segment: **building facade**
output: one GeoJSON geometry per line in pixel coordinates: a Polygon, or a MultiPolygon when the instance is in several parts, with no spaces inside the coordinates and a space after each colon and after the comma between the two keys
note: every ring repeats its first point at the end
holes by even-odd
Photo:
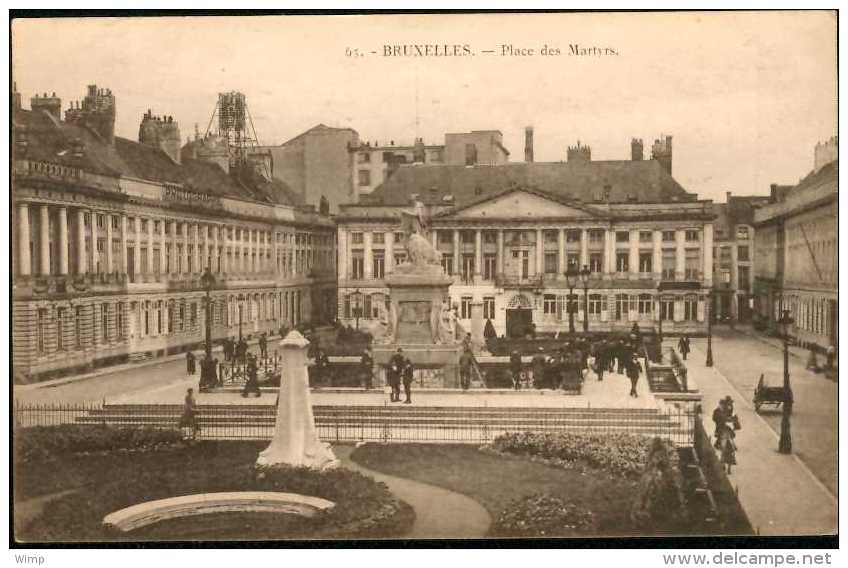
{"type": "Polygon", "coordinates": [[[337,217],[339,261],[339,318],[350,324],[358,312],[360,321],[378,336],[387,319],[385,276],[406,259],[400,229],[400,211],[412,211],[417,201],[428,209],[434,247],[441,251],[444,271],[453,277],[449,301],[456,307],[461,323],[469,329],[472,304],[483,303],[483,318],[491,320],[499,335],[522,335],[530,326],[543,333],[567,330],[570,290],[564,274],[571,266],[591,269],[587,295],[578,280],[570,300],[578,331],[587,319],[590,331],[627,330],[636,322],[644,329],[657,327],[662,316],[664,332],[700,333],[706,329],[707,298],[712,287],[713,219],[712,204],[684,191],[657,160],[594,161],[582,159],[561,163],[520,163],[491,166],[402,166],[375,193],[356,204],[344,205],[337,217]]]}
{"type": "Polygon", "coordinates": [[[734,196],[727,191],[726,202],[713,204],[713,211],[716,216],[714,224],[714,296],[713,314],[716,322],[750,322],[753,311],[753,273],[755,250],[755,230],[753,226],[753,216],[754,208],[767,202],[768,196],[734,196]]]}
{"type": "Polygon", "coordinates": [[[755,266],[755,325],[764,331],[774,332],[782,310],[787,309],[795,321],[791,333],[800,344],[824,348],[838,343],[838,183],[837,139],[816,146],[814,170],[796,185],[791,187],[773,185],[768,203],[756,209],[754,214],[756,259],[755,266]]]}
{"type": "MultiPolygon", "coordinates": [[[[365,143],[350,146],[354,201],[350,201],[356,203],[360,195],[370,194],[387,180],[403,164],[450,165],[499,165],[509,162],[509,152],[503,145],[503,135],[497,129],[464,133],[445,133],[445,143],[441,145],[425,145],[422,138],[417,138],[412,146],[399,146],[392,141],[387,145],[365,143]]],[[[531,131],[531,154],[532,158],[532,129],[531,131]]]]}
{"type": "Polygon", "coordinates": [[[171,118],[143,115],[138,142],[114,136],[114,95],[93,85],[82,102],[73,104],[61,120],[61,101],[47,108],[34,98],[31,111],[16,105],[13,110],[12,214],[13,232],[13,361],[16,374],[50,376],[145,356],[176,352],[199,346],[204,340],[207,291],[212,299],[212,338],[254,334],[304,322],[331,320],[335,314],[335,230],[331,219],[290,203],[286,189],[258,174],[250,165],[234,170],[228,164],[226,148],[208,139],[185,158],[172,141],[179,140],[178,124],[171,118]],[[207,289],[200,279],[207,267],[216,281],[207,289]]]}

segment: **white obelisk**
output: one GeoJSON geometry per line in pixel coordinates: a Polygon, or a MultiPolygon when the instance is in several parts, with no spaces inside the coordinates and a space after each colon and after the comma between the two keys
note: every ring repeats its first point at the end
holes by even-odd
{"type": "Polygon", "coordinates": [[[282,349],[283,363],[274,436],[269,446],[259,454],[256,464],[263,467],[279,465],[304,466],[319,469],[334,467],[339,463],[329,446],[319,440],[311,404],[308,382],[307,349],[309,342],[297,331],[293,329],[279,344],[282,349]]]}

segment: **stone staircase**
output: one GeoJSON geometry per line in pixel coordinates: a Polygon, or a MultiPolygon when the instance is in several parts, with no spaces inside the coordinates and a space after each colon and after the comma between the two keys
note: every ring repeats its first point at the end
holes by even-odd
{"type": "Polygon", "coordinates": [[[647,375],[651,392],[658,393],[681,392],[680,386],[678,382],[674,371],[672,367],[668,365],[651,364],[647,375]]]}
{"type": "MultiPolygon", "coordinates": [[[[605,434],[628,433],[669,439],[681,445],[690,445],[693,423],[691,414],[676,410],[652,408],[644,409],[486,407],[390,406],[334,406],[312,406],[320,438],[328,442],[355,442],[364,441],[389,442],[485,443],[504,432],[530,431],[539,432],[571,432],[605,434]]],[[[276,416],[276,408],[272,405],[211,404],[198,406],[197,416],[201,437],[209,439],[271,439],[276,416]]],[[[179,405],[107,404],[76,419],[78,423],[164,428],[173,428],[178,425],[182,409],[179,405]]]]}

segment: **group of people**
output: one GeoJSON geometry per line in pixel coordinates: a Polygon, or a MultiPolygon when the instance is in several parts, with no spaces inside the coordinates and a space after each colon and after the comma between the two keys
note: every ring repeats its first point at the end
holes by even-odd
{"type": "Polygon", "coordinates": [[[714,446],[720,453],[720,459],[728,474],[731,474],[732,466],[737,464],[736,458],[737,446],[735,441],[736,431],[741,430],[741,424],[738,417],[734,411],[734,403],[732,397],[726,396],[724,399],[720,400],[712,415],[712,419],[715,427],[714,436],[715,439],[714,446]]]}
{"type": "Polygon", "coordinates": [[[223,340],[223,350],[225,361],[229,362],[234,360],[243,361],[248,351],[248,344],[246,339],[242,337],[237,341],[232,337],[228,337],[223,340]]]}
{"type": "MultiPolygon", "coordinates": [[[[639,378],[643,371],[639,358],[641,347],[638,335],[630,334],[630,340],[605,338],[592,339],[587,337],[567,341],[559,348],[547,354],[544,347],[539,347],[537,353],[533,355],[530,366],[533,378],[533,386],[538,389],[571,389],[582,383],[588,371],[592,370],[601,382],[605,372],[623,374],[631,380],[630,396],[638,397],[637,385],[639,378]]],[[[523,365],[521,355],[516,349],[512,351],[509,364],[514,390],[520,390],[521,386],[523,365]]]]}
{"type": "Polygon", "coordinates": [[[387,381],[391,389],[390,402],[400,402],[400,386],[402,381],[405,393],[405,399],[402,403],[411,404],[411,390],[414,373],[414,368],[411,360],[403,355],[403,348],[398,348],[395,354],[391,358],[387,370],[387,381]]]}

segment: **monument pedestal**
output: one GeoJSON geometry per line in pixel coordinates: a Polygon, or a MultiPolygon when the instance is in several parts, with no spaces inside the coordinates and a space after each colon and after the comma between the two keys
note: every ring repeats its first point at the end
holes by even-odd
{"type": "Polygon", "coordinates": [[[389,341],[381,345],[374,345],[373,351],[375,364],[385,368],[393,354],[400,348],[416,369],[441,370],[443,384],[438,386],[450,388],[459,388],[458,366],[459,348],[454,332],[450,338],[442,325],[443,308],[449,299],[448,289],[452,282],[451,278],[446,276],[439,265],[426,265],[420,266],[405,264],[399,266],[386,279],[390,297],[389,341]]]}

